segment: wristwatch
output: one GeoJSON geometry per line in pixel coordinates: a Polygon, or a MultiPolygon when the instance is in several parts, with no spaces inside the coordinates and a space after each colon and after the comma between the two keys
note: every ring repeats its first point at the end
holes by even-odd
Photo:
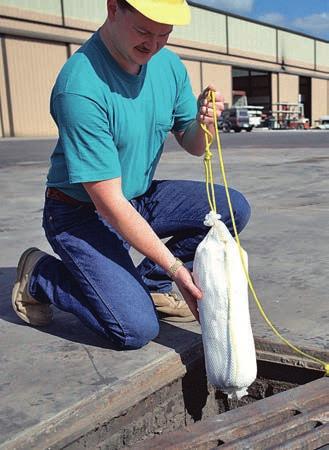
{"type": "Polygon", "coordinates": [[[182,266],[184,266],[184,264],[180,259],[176,257],[175,260],[175,261],[169,268],[167,272],[167,275],[172,279],[177,270],[182,266]]]}

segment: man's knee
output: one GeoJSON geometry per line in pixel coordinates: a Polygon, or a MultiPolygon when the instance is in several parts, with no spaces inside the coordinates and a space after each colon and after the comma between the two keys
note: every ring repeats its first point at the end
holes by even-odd
{"type": "MultiPolygon", "coordinates": [[[[238,233],[239,233],[244,229],[248,222],[250,218],[251,214],[251,208],[249,203],[245,197],[242,193],[234,189],[230,188],[230,197],[233,209],[235,221],[238,233]]],[[[230,216],[228,218],[227,226],[233,233],[233,229],[230,216]]],[[[229,215],[229,211],[226,213],[229,215]]],[[[220,210],[220,205],[219,208],[220,210]]]]}
{"type": "Polygon", "coordinates": [[[126,323],[124,328],[120,334],[116,333],[114,339],[116,344],[123,350],[138,349],[143,347],[158,336],[159,332],[159,324],[155,314],[153,316],[144,320],[140,318],[136,317],[128,324],[126,323]]]}
{"type": "Polygon", "coordinates": [[[251,208],[249,203],[245,197],[244,195],[237,191],[235,191],[238,198],[236,199],[235,206],[236,221],[237,227],[239,233],[243,230],[249,221],[251,214],[251,208]]]}

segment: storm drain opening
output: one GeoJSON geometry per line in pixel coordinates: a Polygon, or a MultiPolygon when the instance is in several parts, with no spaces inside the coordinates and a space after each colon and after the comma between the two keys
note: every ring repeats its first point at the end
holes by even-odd
{"type": "Polygon", "coordinates": [[[209,402],[212,396],[217,402],[218,411],[213,414],[208,410],[209,415],[197,422],[180,427],[178,431],[168,431],[168,427],[161,430],[161,436],[155,436],[126,446],[126,448],[143,449],[172,449],[181,450],[185,449],[202,450],[218,448],[223,449],[241,450],[248,449],[258,450],[273,449],[319,449],[329,443],[329,378],[323,376],[323,371],[314,369],[290,366],[286,364],[258,360],[258,378],[249,389],[249,395],[239,401],[229,400],[217,390],[209,391],[209,402]]]}
{"type": "Polygon", "coordinates": [[[222,449],[257,449],[261,450],[278,448],[295,449],[317,449],[329,443],[328,425],[329,419],[329,378],[323,378],[323,372],[312,369],[301,368],[270,362],[258,361],[258,378],[249,389],[249,395],[239,401],[229,400],[218,391],[209,392],[210,402],[212,394],[217,403],[218,411],[206,417],[202,417],[200,421],[193,424],[188,424],[176,431],[162,430],[161,436],[155,437],[140,441],[134,445],[128,445],[127,448],[144,449],[191,449],[200,450],[217,448],[222,449]],[[268,372],[272,372],[272,378],[267,377],[268,372]]]}
{"type": "MultiPolygon", "coordinates": [[[[239,400],[230,399],[224,394],[207,383],[202,347],[192,349],[182,360],[186,369],[182,376],[170,381],[122,411],[91,430],[65,445],[66,449],[95,448],[100,449],[162,449],[180,450],[187,449],[200,450],[217,448],[222,449],[305,449],[309,450],[323,448],[329,443],[329,377],[325,377],[322,369],[314,363],[302,360],[291,354],[284,353],[283,346],[259,339],[256,343],[258,373],[257,378],[248,390],[248,395],[239,400]]],[[[158,371],[160,377],[166,371],[167,375],[171,373],[171,368],[163,368],[158,371]]],[[[149,384],[155,383],[155,379],[150,379],[149,384]]]]}

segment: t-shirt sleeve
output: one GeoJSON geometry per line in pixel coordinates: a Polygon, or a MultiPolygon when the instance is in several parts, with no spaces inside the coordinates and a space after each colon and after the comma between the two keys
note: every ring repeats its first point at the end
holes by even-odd
{"type": "Polygon", "coordinates": [[[172,130],[177,132],[180,131],[184,131],[189,125],[196,117],[197,111],[197,102],[195,97],[192,91],[190,80],[186,69],[182,62],[179,59],[179,79],[180,83],[179,83],[174,111],[174,124],[172,130]]]}
{"type": "Polygon", "coordinates": [[[60,140],[63,148],[69,176],[69,183],[76,183],[98,181],[120,177],[121,175],[121,168],[117,149],[114,143],[109,124],[108,113],[98,103],[91,99],[81,95],[70,93],[60,93],[53,100],[52,108],[53,116],[58,128],[60,140]]]}

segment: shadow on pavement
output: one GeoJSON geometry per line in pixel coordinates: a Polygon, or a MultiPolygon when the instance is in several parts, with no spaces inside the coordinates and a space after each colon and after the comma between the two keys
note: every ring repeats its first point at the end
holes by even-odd
{"type": "MultiPolygon", "coordinates": [[[[120,350],[105,339],[99,336],[85,326],[72,314],[58,310],[57,308],[53,308],[54,316],[54,320],[50,325],[41,328],[35,327],[40,333],[45,333],[65,339],[72,342],[120,351],[120,350]]],[[[11,301],[11,292],[16,276],[16,267],[0,267],[0,284],[1,288],[0,299],[0,319],[19,326],[29,327],[30,325],[24,323],[15,313],[12,308],[11,301]]],[[[172,349],[181,354],[184,347],[183,343],[189,341],[200,342],[200,335],[191,331],[160,321],[160,335],[153,341],[159,344],[172,349]]],[[[181,355],[183,364],[185,358],[181,355]]]]}
{"type": "MultiPolygon", "coordinates": [[[[60,311],[56,308],[53,308],[54,314],[54,321],[50,325],[41,328],[35,327],[40,333],[45,333],[65,339],[74,342],[98,347],[119,350],[107,341],[90,330],[86,327],[73,315],[65,312],[60,311]]],[[[0,283],[1,289],[0,300],[0,319],[19,326],[29,327],[30,325],[24,323],[15,313],[12,308],[11,301],[11,291],[16,275],[16,267],[0,267],[0,283]]]]}

